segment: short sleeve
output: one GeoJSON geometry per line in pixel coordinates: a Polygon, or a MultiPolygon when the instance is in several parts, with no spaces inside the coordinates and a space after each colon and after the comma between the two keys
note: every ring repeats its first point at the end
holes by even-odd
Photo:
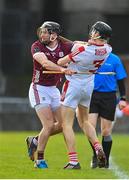
{"type": "Polygon", "coordinates": [[[32,57],[35,53],[40,52],[41,52],[41,51],[39,46],[35,44],[32,44],[31,49],[32,57]]]}

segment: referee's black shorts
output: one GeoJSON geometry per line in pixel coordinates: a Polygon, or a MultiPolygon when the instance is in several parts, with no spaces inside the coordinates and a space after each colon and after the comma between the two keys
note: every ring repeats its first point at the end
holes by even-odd
{"type": "Polygon", "coordinates": [[[116,92],[99,92],[93,91],[93,94],[92,94],[90,106],[89,113],[98,113],[99,116],[111,121],[115,120],[114,119],[114,118],[116,107],[117,102],[116,97],[116,92]]]}

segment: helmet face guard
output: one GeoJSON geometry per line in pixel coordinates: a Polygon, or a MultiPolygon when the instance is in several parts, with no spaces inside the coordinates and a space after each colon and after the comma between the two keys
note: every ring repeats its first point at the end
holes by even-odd
{"type": "Polygon", "coordinates": [[[96,33],[98,33],[98,36],[94,38],[96,39],[100,39],[109,40],[112,34],[112,28],[107,24],[101,21],[99,21],[95,23],[91,28],[89,34],[92,39],[92,36],[96,33]]]}
{"type": "Polygon", "coordinates": [[[92,27],[89,32],[89,35],[90,39],[95,39],[93,40],[98,39],[102,37],[100,36],[98,31],[94,28],[92,27]],[[97,34],[98,32],[98,36],[95,36],[95,34],[97,34]]]}
{"type": "Polygon", "coordinates": [[[61,31],[61,28],[59,24],[55,22],[51,21],[48,21],[44,22],[37,30],[37,34],[39,38],[40,31],[45,28],[46,29],[48,30],[49,34],[56,33],[58,35],[60,35],[61,31]]]}

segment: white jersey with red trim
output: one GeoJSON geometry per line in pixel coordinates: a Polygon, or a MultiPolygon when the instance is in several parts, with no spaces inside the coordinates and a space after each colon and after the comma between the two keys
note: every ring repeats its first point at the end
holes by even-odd
{"type": "MultiPolygon", "coordinates": [[[[111,46],[107,45],[109,44],[99,45],[94,45],[96,44],[91,45],[87,45],[75,44],[72,49],[72,52],[69,57],[71,58],[71,61],[68,66],[68,69],[70,69],[74,70],[78,72],[96,72],[98,69],[105,61],[111,52],[112,50],[111,46]]],[[[75,74],[71,76],[67,75],[66,74],[66,79],[70,81],[70,82],[82,84],[88,81],[90,81],[94,79],[94,75],[75,74]]]]}

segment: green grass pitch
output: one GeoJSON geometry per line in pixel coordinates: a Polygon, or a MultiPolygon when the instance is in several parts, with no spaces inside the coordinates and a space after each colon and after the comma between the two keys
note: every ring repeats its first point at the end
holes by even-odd
{"type": "MultiPolygon", "coordinates": [[[[46,148],[45,156],[49,167],[48,169],[35,169],[33,166],[33,162],[29,160],[27,154],[27,150],[25,140],[26,136],[31,135],[36,135],[36,132],[1,132],[0,135],[0,179],[116,179],[118,178],[112,169],[91,169],[90,166],[91,155],[92,155],[90,147],[87,140],[83,134],[76,134],[76,140],[78,156],[81,164],[82,170],[64,170],[63,167],[68,161],[67,152],[65,145],[64,140],[62,135],[57,135],[50,138],[46,148]]],[[[113,159],[119,168],[123,171],[129,176],[129,135],[113,135],[113,144],[112,155],[113,159]]]]}

